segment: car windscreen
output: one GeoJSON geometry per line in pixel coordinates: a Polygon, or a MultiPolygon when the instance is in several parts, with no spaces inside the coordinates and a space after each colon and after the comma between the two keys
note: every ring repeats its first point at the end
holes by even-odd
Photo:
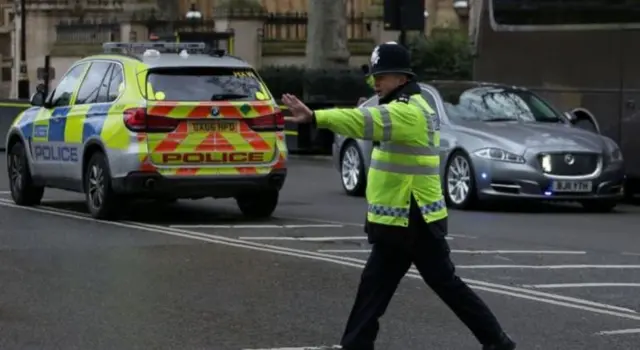
{"type": "Polygon", "coordinates": [[[149,100],[180,101],[244,101],[269,100],[271,97],[265,85],[254,71],[250,69],[216,68],[211,67],[182,67],[178,68],[153,69],[147,76],[147,95],[149,100]]]}
{"type": "Polygon", "coordinates": [[[557,111],[544,101],[531,92],[525,90],[489,87],[473,87],[468,89],[444,88],[440,89],[447,115],[452,119],[456,120],[479,121],[507,121],[538,122],[549,122],[553,123],[564,122],[557,111]]]}

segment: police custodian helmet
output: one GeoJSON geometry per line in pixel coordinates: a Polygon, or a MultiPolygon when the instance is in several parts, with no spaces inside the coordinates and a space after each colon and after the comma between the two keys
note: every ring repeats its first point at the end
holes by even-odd
{"type": "Polygon", "coordinates": [[[393,73],[398,74],[405,74],[411,76],[415,76],[411,68],[411,56],[409,50],[395,42],[386,42],[376,47],[372,53],[370,60],[369,74],[373,76],[383,74],[389,74],[393,73]]]}

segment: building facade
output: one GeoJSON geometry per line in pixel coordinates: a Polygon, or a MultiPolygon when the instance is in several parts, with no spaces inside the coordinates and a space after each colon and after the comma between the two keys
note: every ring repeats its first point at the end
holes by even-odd
{"type": "MultiPolygon", "coordinates": [[[[257,67],[273,65],[299,65],[304,63],[307,0],[26,0],[26,60],[31,92],[35,91],[38,82],[37,69],[43,66],[45,55],[51,55],[55,71],[54,84],[73,62],[81,57],[99,52],[104,41],[144,41],[151,37],[172,36],[186,40],[196,34],[200,37],[229,37],[221,46],[233,49],[233,53],[245,59],[257,67]],[[185,15],[194,6],[201,16],[195,21],[187,20],[185,15]]],[[[382,22],[382,0],[345,0],[347,5],[349,49],[351,53],[351,64],[360,65],[367,60],[372,48],[379,42],[397,39],[398,33],[385,31],[382,22]]],[[[17,85],[20,63],[20,12],[15,9],[19,1],[11,0],[0,0],[0,97],[17,98],[17,85]]],[[[461,0],[424,0],[429,16],[425,20],[425,29],[427,33],[434,27],[459,27],[465,20],[454,10],[454,4],[461,0]]]]}

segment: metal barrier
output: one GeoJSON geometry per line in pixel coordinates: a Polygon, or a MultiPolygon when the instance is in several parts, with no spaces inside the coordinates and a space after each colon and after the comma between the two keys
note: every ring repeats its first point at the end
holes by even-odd
{"type": "MultiPolygon", "coordinates": [[[[311,125],[298,125],[287,121],[285,124],[285,131],[287,147],[291,153],[313,153],[330,154],[333,140],[333,133],[327,130],[320,130],[315,128],[311,125]]],[[[6,100],[0,100],[0,151],[5,151],[6,136],[11,125],[19,113],[30,107],[29,102],[24,100],[6,100]]],[[[325,104],[309,103],[309,106],[313,109],[334,107],[332,104],[325,104]]],[[[286,116],[291,116],[286,106],[280,106],[286,116]]]]}

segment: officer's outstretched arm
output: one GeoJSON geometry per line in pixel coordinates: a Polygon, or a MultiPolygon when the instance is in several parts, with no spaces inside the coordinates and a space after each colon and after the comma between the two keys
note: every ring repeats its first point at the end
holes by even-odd
{"type": "Polygon", "coordinates": [[[395,141],[397,142],[408,141],[409,137],[413,136],[410,131],[413,113],[408,113],[406,109],[408,105],[405,103],[392,102],[392,103],[380,106],[346,109],[338,108],[315,111],[315,119],[317,127],[329,129],[335,133],[359,139],[378,141],[395,141]]]}

